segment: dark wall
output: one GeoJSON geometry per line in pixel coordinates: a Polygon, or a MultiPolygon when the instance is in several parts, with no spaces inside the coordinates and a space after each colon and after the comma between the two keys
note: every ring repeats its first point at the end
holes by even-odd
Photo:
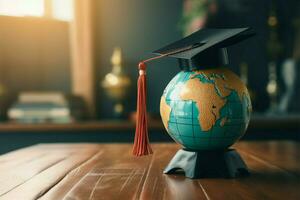
{"type": "MultiPolygon", "coordinates": [[[[98,106],[98,112],[101,118],[111,117],[112,103],[105,96],[99,86],[99,82],[105,74],[109,72],[111,68],[110,59],[113,47],[118,46],[122,47],[124,54],[125,67],[127,72],[135,79],[137,76],[136,66],[139,60],[150,56],[149,52],[163,46],[166,44],[182,37],[181,32],[178,26],[181,16],[183,4],[183,0],[166,0],[162,1],[156,0],[149,1],[131,0],[111,0],[109,1],[96,1],[96,21],[96,59],[98,82],[97,100],[98,106]]],[[[229,48],[230,68],[238,74],[240,73],[240,65],[245,61],[248,65],[248,79],[249,87],[254,93],[252,100],[254,111],[259,112],[265,112],[269,106],[269,97],[266,91],[266,86],[268,82],[268,62],[267,43],[269,36],[269,30],[267,22],[270,11],[271,1],[249,0],[216,0],[219,8],[216,15],[209,18],[207,26],[217,28],[244,27],[248,26],[253,28],[257,34],[255,37],[229,48]]],[[[148,68],[149,88],[149,97],[148,102],[149,110],[156,113],[159,113],[159,100],[163,90],[172,77],[179,71],[175,60],[161,59],[163,60],[152,62],[148,68]]],[[[278,62],[278,74],[280,93],[284,92],[284,87],[281,82],[281,61],[291,56],[287,53],[293,49],[293,31],[291,28],[292,19],[289,11],[294,12],[293,5],[294,0],[285,1],[283,0],[276,0],[277,12],[279,23],[279,38],[282,45],[285,50],[276,62],[278,62]]],[[[133,87],[127,107],[130,111],[135,109],[136,87],[133,87]]],[[[134,79],[132,84],[136,84],[134,79]]],[[[299,96],[298,91],[296,96],[299,96]]]]}
{"type": "MultiPolygon", "coordinates": [[[[138,61],[151,56],[150,52],[182,37],[182,35],[178,25],[181,18],[183,6],[183,1],[179,0],[151,1],[127,0],[113,0],[109,1],[97,1],[95,8],[96,12],[95,20],[96,24],[96,59],[98,82],[97,100],[98,106],[98,112],[101,118],[111,117],[112,103],[105,96],[99,85],[99,80],[103,79],[103,76],[111,70],[110,58],[114,47],[119,45],[123,50],[124,54],[125,68],[129,75],[134,78],[133,82],[135,87],[137,72],[136,68],[138,61]]],[[[229,48],[230,64],[230,68],[234,71],[239,74],[240,70],[239,67],[241,63],[246,61],[249,66],[249,79],[250,88],[256,92],[256,96],[263,98],[253,100],[255,111],[262,111],[267,109],[268,105],[268,99],[265,88],[268,76],[266,50],[265,42],[268,36],[267,25],[267,19],[269,7],[269,2],[262,3],[256,0],[246,5],[246,9],[231,10],[233,9],[229,1],[219,0],[219,11],[212,21],[209,20],[207,26],[224,28],[233,27],[242,27],[249,26],[254,28],[257,33],[255,38],[229,48]]],[[[148,108],[150,112],[159,113],[159,101],[163,90],[172,77],[179,71],[176,60],[168,59],[163,59],[149,64],[148,71],[149,88],[148,93],[148,108]]],[[[135,109],[136,95],[136,87],[132,88],[131,94],[127,103],[127,107],[130,111],[135,109]]]]}
{"type": "MultiPolygon", "coordinates": [[[[124,57],[124,62],[125,69],[130,76],[134,78],[133,83],[134,86],[131,92],[129,99],[126,103],[129,109],[134,110],[136,98],[135,89],[137,73],[137,63],[144,58],[151,57],[150,52],[181,37],[181,33],[178,26],[178,21],[180,20],[182,7],[182,0],[166,0],[162,1],[156,0],[147,1],[135,0],[111,0],[107,1],[96,1],[96,14],[95,18],[96,26],[96,64],[98,79],[97,87],[98,89],[97,93],[98,97],[97,100],[100,118],[111,117],[112,104],[104,95],[99,86],[99,80],[103,79],[103,76],[111,70],[110,58],[114,47],[119,46],[123,49],[124,57]]],[[[158,112],[160,97],[166,85],[170,80],[178,71],[177,62],[169,59],[163,59],[149,64],[148,71],[148,82],[149,110],[153,112],[158,112]]]]}

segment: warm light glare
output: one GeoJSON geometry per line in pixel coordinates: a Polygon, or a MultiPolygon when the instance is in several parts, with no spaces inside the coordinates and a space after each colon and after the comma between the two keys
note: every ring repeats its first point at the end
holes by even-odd
{"type": "Polygon", "coordinates": [[[73,19],[73,0],[52,0],[52,6],[53,18],[66,21],[69,21],[73,19]]]}
{"type": "Polygon", "coordinates": [[[40,17],[44,15],[44,0],[0,0],[0,13],[1,15],[16,16],[33,16],[40,17]]]}
{"type": "Polygon", "coordinates": [[[45,4],[45,0],[0,0],[0,15],[15,16],[28,16],[41,17],[45,16],[45,8],[50,11],[50,17],[56,19],[65,21],[69,21],[73,19],[73,0],[51,0],[51,4],[45,4]]]}

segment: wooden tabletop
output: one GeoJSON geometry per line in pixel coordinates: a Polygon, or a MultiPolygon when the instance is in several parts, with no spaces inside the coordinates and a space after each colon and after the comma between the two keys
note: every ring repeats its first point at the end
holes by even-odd
{"type": "Polygon", "coordinates": [[[154,144],[153,148],[155,152],[152,156],[138,158],[131,156],[131,144],[41,144],[9,153],[0,157],[0,199],[53,199],[153,199],[157,200],[162,199],[265,199],[300,199],[300,145],[296,142],[283,141],[279,142],[240,142],[235,146],[243,157],[251,171],[251,176],[237,179],[227,179],[217,178],[192,180],[180,175],[165,175],[161,172],[179,148],[177,144],[154,144]]]}

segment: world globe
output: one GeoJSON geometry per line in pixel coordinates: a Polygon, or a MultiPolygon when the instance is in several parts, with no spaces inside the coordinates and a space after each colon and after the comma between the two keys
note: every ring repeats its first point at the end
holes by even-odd
{"type": "Polygon", "coordinates": [[[244,135],[250,120],[250,115],[252,108],[249,94],[245,85],[236,74],[225,68],[216,68],[214,69],[209,69],[193,71],[181,71],[172,79],[165,89],[161,98],[160,107],[160,111],[163,123],[169,135],[178,143],[182,145],[184,149],[191,150],[210,150],[225,149],[235,143],[238,139],[244,135]]]}

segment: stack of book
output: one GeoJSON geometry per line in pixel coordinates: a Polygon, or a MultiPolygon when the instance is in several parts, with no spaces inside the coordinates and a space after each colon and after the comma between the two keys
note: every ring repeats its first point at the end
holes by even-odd
{"type": "Polygon", "coordinates": [[[76,119],[72,114],[71,107],[71,103],[67,99],[63,93],[57,92],[24,92],[19,95],[18,100],[8,111],[8,115],[9,119],[16,122],[25,123],[44,123],[48,122],[55,123],[68,123],[72,122],[76,119]]]}

